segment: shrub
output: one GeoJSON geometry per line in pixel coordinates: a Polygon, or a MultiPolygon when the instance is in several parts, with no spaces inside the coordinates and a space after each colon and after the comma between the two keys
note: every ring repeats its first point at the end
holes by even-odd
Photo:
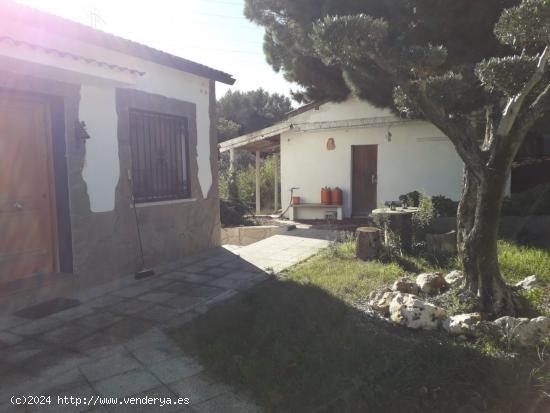
{"type": "Polygon", "coordinates": [[[420,202],[422,195],[419,191],[413,191],[406,194],[404,194],[399,196],[399,200],[402,202],[406,202],[409,207],[419,207],[420,202]]]}
{"type": "Polygon", "coordinates": [[[252,223],[246,216],[252,212],[246,205],[239,201],[220,199],[220,220],[223,227],[230,226],[236,226],[249,225],[252,223]]]}
{"type": "MultiPolygon", "coordinates": [[[[249,165],[237,169],[232,176],[225,170],[220,170],[220,185],[219,183],[220,197],[223,199],[231,199],[230,188],[231,181],[234,186],[233,190],[238,193],[238,199],[243,203],[251,208],[255,203],[256,176],[255,165],[249,165]]],[[[270,212],[274,210],[274,189],[275,182],[274,175],[275,171],[278,166],[278,156],[273,156],[262,160],[260,172],[260,180],[261,200],[262,210],[270,212]]]]}
{"type": "Polygon", "coordinates": [[[457,213],[458,206],[458,202],[446,197],[442,195],[432,196],[432,200],[434,211],[435,217],[456,217],[457,213]]]}

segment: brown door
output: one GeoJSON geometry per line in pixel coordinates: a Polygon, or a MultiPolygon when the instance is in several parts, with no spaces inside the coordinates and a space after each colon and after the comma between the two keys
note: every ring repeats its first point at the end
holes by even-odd
{"type": "Polygon", "coordinates": [[[361,146],[352,146],[352,214],[355,216],[367,216],[377,205],[377,145],[363,145],[361,146]]]}
{"type": "Polygon", "coordinates": [[[0,94],[0,282],[12,280],[38,272],[53,272],[56,268],[57,247],[55,228],[53,197],[51,134],[49,110],[47,103],[31,98],[0,94]]]}

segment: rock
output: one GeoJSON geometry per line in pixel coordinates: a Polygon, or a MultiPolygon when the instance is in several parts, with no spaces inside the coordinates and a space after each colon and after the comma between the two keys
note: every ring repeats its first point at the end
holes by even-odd
{"type": "Polygon", "coordinates": [[[379,314],[384,317],[389,317],[389,308],[390,304],[393,299],[398,293],[386,288],[384,289],[377,290],[370,293],[366,303],[373,311],[379,314]]]}
{"type": "Polygon", "coordinates": [[[540,344],[547,339],[550,333],[550,317],[538,317],[530,320],[527,318],[516,318],[508,316],[504,316],[494,321],[494,324],[500,327],[508,339],[517,344],[523,347],[532,347],[540,344]]]}
{"type": "Polygon", "coordinates": [[[438,328],[441,324],[443,320],[447,318],[445,310],[423,301],[411,294],[395,293],[398,294],[394,297],[389,306],[390,318],[394,323],[415,329],[422,329],[433,330],[438,328]]]}
{"type": "Polygon", "coordinates": [[[396,281],[395,282],[392,287],[392,291],[396,291],[398,292],[410,294],[414,294],[416,295],[420,293],[420,287],[413,281],[409,279],[404,277],[396,281]]]}
{"type": "Polygon", "coordinates": [[[540,285],[536,275],[532,275],[523,279],[523,280],[515,284],[516,287],[526,290],[529,290],[536,287],[540,285]]]}
{"type": "Polygon", "coordinates": [[[430,295],[439,294],[440,292],[448,287],[447,283],[443,277],[438,273],[423,273],[417,276],[416,283],[419,287],[422,292],[430,295]]]}
{"type": "Polygon", "coordinates": [[[456,270],[454,270],[445,276],[445,280],[447,284],[448,284],[452,287],[458,287],[465,283],[465,277],[462,271],[456,270]]]}
{"type": "Polygon", "coordinates": [[[452,231],[444,234],[426,234],[426,245],[429,251],[440,253],[450,254],[453,255],[457,253],[457,235],[456,231],[452,231]]]}
{"type": "Polygon", "coordinates": [[[467,314],[463,314],[452,316],[444,321],[442,326],[445,331],[452,335],[475,335],[475,327],[481,320],[481,315],[478,313],[471,313],[467,314]]]}

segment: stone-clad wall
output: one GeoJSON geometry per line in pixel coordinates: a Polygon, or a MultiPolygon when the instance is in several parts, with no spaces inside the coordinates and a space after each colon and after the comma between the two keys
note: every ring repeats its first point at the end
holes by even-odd
{"type": "MultiPolygon", "coordinates": [[[[211,129],[210,138],[212,175],[215,179],[209,194],[204,199],[198,180],[196,114],[195,104],[128,89],[118,89],[117,93],[118,133],[120,168],[120,176],[115,195],[115,208],[113,212],[91,213],[88,205],[84,208],[80,208],[72,210],[74,263],[76,272],[83,274],[126,274],[138,270],[141,265],[134,212],[131,203],[131,184],[128,172],[131,168],[131,156],[129,136],[129,109],[137,109],[186,117],[189,121],[189,153],[192,199],[183,201],[138,206],[137,212],[141,230],[146,265],[151,266],[176,260],[199,251],[220,245],[219,203],[217,189],[216,150],[217,152],[215,129],[211,129]]],[[[215,104],[212,98],[211,106],[215,104]]],[[[211,96],[215,96],[212,90],[211,96]]]]}
{"type": "Polygon", "coordinates": [[[59,103],[56,113],[51,112],[61,123],[58,134],[53,134],[54,146],[59,143],[63,150],[54,160],[61,173],[56,178],[57,205],[60,240],[61,272],[74,272],[86,279],[99,279],[132,273],[142,266],[138,251],[136,224],[130,200],[131,188],[127,171],[131,168],[129,137],[129,107],[188,117],[190,137],[189,148],[192,200],[158,205],[149,205],[136,208],[141,222],[146,264],[150,266],[177,260],[199,251],[220,245],[220,233],[217,158],[217,139],[215,131],[215,83],[210,81],[210,164],[213,180],[208,194],[203,195],[198,180],[196,116],[195,104],[148,93],[126,89],[117,89],[118,139],[120,175],[115,194],[115,207],[113,211],[95,213],[91,211],[87,186],[83,176],[86,157],[86,142],[75,138],[75,126],[79,118],[80,86],[0,71],[0,91],[11,93],[26,93],[54,99],[59,103]]]}

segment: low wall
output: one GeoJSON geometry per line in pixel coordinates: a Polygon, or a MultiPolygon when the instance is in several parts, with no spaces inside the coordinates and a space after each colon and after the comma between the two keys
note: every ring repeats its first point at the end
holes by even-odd
{"type": "MultiPolygon", "coordinates": [[[[509,236],[514,238],[521,234],[527,234],[536,237],[542,237],[550,233],[550,215],[546,215],[542,216],[507,216],[501,217],[501,222],[500,231],[502,235],[509,236]]],[[[436,233],[445,233],[456,229],[456,218],[439,218],[435,219],[431,226],[430,231],[436,233]]]]}
{"type": "Polygon", "coordinates": [[[275,235],[283,233],[288,231],[288,226],[283,226],[270,225],[266,226],[249,226],[237,227],[221,228],[221,241],[222,245],[234,245],[245,246],[275,235]]]}

